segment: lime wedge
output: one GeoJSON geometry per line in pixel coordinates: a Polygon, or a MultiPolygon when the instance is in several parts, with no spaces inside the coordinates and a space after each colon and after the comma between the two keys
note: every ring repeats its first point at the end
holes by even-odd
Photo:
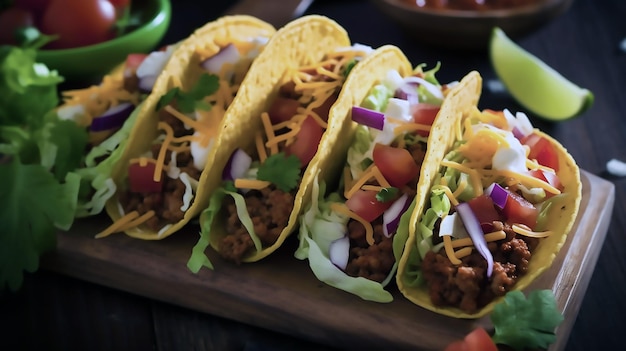
{"type": "Polygon", "coordinates": [[[575,117],[587,110],[593,103],[594,97],[592,92],[576,85],[539,59],[513,42],[501,29],[496,27],[493,31],[490,41],[489,52],[492,65],[497,75],[514,99],[524,107],[541,118],[553,121],[560,121],[575,117]]]}

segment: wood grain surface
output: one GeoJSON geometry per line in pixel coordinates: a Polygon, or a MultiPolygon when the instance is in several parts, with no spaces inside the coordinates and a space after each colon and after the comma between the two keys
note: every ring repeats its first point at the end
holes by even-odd
{"type": "MultiPolygon", "coordinates": [[[[393,286],[394,302],[387,304],[372,303],[325,285],[316,280],[305,261],[299,261],[291,256],[296,245],[293,239],[273,255],[260,262],[238,266],[222,260],[211,251],[211,258],[215,265],[215,271],[205,270],[196,275],[187,270],[186,262],[197,236],[198,226],[192,224],[176,235],[161,241],[140,241],[121,234],[102,239],[94,239],[93,235],[108,224],[107,219],[98,217],[78,222],[70,232],[60,234],[57,251],[44,257],[42,268],[91,282],[184,307],[339,348],[392,348],[398,350],[441,350],[450,342],[461,337],[477,325],[489,326],[489,317],[478,320],[460,320],[434,314],[410,303],[393,286]]],[[[563,350],[566,343],[605,237],[614,202],[614,184],[582,170],[583,194],[579,215],[572,231],[552,267],[536,280],[528,289],[550,288],[554,291],[566,319],[557,332],[558,340],[550,350],[563,350]]]]}

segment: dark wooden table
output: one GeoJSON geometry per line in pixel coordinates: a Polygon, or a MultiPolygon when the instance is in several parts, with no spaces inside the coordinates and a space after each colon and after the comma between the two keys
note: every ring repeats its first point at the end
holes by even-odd
{"type": "MultiPolygon", "coordinates": [[[[626,161],[626,102],[623,94],[626,78],[626,53],[619,49],[620,42],[626,38],[626,3],[620,0],[576,0],[568,12],[553,22],[518,42],[576,83],[593,91],[596,98],[594,106],[579,118],[552,124],[533,119],[536,125],[555,137],[569,150],[583,170],[606,179],[615,184],[615,205],[608,232],[568,342],[566,350],[623,350],[623,332],[626,328],[626,237],[626,178],[611,177],[605,170],[607,160],[616,158],[626,161]]],[[[80,280],[43,269],[36,273],[26,275],[22,289],[16,293],[4,292],[0,297],[0,350],[334,350],[333,345],[323,345],[254,326],[250,323],[241,323],[80,280]]],[[[459,53],[430,48],[412,42],[386,18],[379,15],[375,7],[366,1],[316,1],[307,12],[328,15],[346,28],[354,41],[374,46],[391,43],[404,50],[413,63],[425,62],[431,65],[440,60],[444,66],[439,77],[444,81],[457,78],[473,68],[480,71],[486,81],[495,77],[485,53],[459,53]]],[[[183,38],[195,28],[221,15],[231,5],[229,1],[202,2],[189,0],[172,1],[174,13],[172,27],[163,42],[170,42],[183,38]]],[[[510,98],[485,91],[481,104],[495,108],[521,109],[510,98]]]]}

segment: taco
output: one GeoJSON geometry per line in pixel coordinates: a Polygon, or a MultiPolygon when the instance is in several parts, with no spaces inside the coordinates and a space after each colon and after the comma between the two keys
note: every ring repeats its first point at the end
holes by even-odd
{"type": "Polygon", "coordinates": [[[402,294],[416,304],[435,312],[457,318],[477,318],[489,313],[508,291],[523,289],[552,264],[575,220],[582,195],[579,169],[565,148],[554,139],[533,127],[525,114],[520,112],[480,110],[475,106],[467,110],[457,106],[453,112],[454,119],[449,125],[448,142],[438,145],[438,150],[428,156],[425,162],[436,164],[431,181],[422,183],[420,191],[427,194],[417,206],[410,223],[409,236],[398,268],[397,283],[402,294]]]}
{"type": "Polygon", "coordinates": [[[431,131],[431,127],[447,100],[447,96],[464,87],[464,82],[439,83],[435,76],[441,66],[425,71],[423,64],[414,68],[398,47],[388,45],[380,48],[355,68],[345,87],[350,94],[351,113],[347,117],[339,138],[344,143],[332,145],[334,157],[342,161],[343,173],[337,189],[326,195],[327,184],[315,178],[310,206],[300,218],[300,245],[294,256],[300,259],[308,259],[310,267],[317,278],[332,286],[354,294],[366,300],[381,302],[393,301],[392,294],[384,288],[394,279],[398,261],[408,234],[408,220],[414,208],[413,201],[423,195],[416,192],[425,155],[439,132],[431,131]]]}
{"type": "Polygon", "coordinates": [[[87,129],[89,137],[84,162],[76,172],[81,178],[81,189],[75,217],[84,217],[99,214],[104,209],[105,203],[116,191],[116,185],[111,177],[114,169],[125,149],[129,133],[140,113],[142,103],[151,93],[154,82],[175,50],[176,45],[170,45],[150,53],[133,53],[128,55],[126,61],[103,78],[99,83],[86,88],[64,91],[62,93],[63,103],[55,111],[60,119],[73,121],[87,129]]]}
{"type": "Polygon", "coordinates": [[[206,205],[207,200],[205,183],[217,148],[217,139],[226,124],[236,122],[238,115],[229,117],[230,107],[252,62],[259,54],[275,31],[271,25],[250,16],[225,16],[203,26],[182,42],[155,82],[153,92],[144,103],[139,117],[129,137],[129,144],[113,177],[118,188],[115,194],[106,204],[106,210],[113,221],[112,225],[95,237],[101,238],[116,232],[123,232],[132,237],[148,240],[160,240],[177,231],[197,215],[206,205]]]}
{"type": "Polygon", "coordinates": [[[372,51],[370,47],[357,44],[352,45],[345,29],[324,16],[310,15],[292,21],[279,30],[272,38],[244,81],[245,97],[236,101],[236,109],[241,122],[227,127],[220,140],[220,156],[213,165],[221,170],[214,180],[219,187],[214,191],[207,208],[200,216],[201,233],[187,266],[195,273],[203,266],[214,268],[205,251],[209,245],[225,260],[236,263],[258,261],[275,251],[293,231],[311,181],[311,173],[326,162],[330,152],[322,145],[332,145],[338,136],[332,127],[333,120],[348,112],[335,108],[344,97],[343,85],[355,65],[372,51]]]}

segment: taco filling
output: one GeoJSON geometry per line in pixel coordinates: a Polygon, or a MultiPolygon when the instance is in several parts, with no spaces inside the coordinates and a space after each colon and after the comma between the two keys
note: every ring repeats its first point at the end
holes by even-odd
{"type": "Polygon", "coordinates": [[[88,147],[83,167],[76,171],[82,176],[81,193],[87,193],[79,203],[76,214],[78,218],[101,213],[105,203],[115,192],[116,186],[111,177],[112,167],[120,157],[131,129],[139,113],[139,107],[151,91],[154,81],[176,48],[172,45],[161,50],[146,54],[130,54],[121,68],[104,77],[100,83],[87,88],[62,92],[63,104],[56,110],[59,118],[73,121],[89,130],[89,140],[88,147]]]}
{"type": "Polygon", "coordinates": [[[347,159],[342,180],[343,189],[317,201],[302,218],[300,234],[301,243],[296,257],[303,259],[307,256],[317,276],[324,274],[315,271],[316,260],[330,261],[334,266],[331,270],[344,272],[342,279],[345,283],[336,284],[336,278],[328,279],[329,284],[347,290],[367,299],[385,301],[391,296],[382,289],[393,276],[404,238],[394,242],[404,213],[409,213],[415,195],[421,167],[426,151],[430,128],[450,87],[455,84],[441,85],[434,77],[440,66],[425,72],[419,65],[409,77],[403,77],[395,70],[388,72],[387,77],[373,87],[361,105],[352,108],[352,119],[358,123],[352,144],[348,150],[347,159]],[[361,277],[376,283],[367,288],[349,283],[350,278],[361,277]],[[311,255],[311,246],[323,253],[323,257],[311,255]],[[379,292],[370,295],[374,290],[379,292]]]}
{"type": "MultiPolygon", "coordinates": [[[[296,195],[304,172],[316,153],[328,122],[329,111],[336,100],[345,80],[353,66],[372,50],[369,46],[355,45],[325,55],[321,62],[297,68],[286,72],[278,92],[267,112],[261,114],[263,129],[255,133],[254,152],[251,156],[241,148],[234,151],[223,173],[224,183],[211,198],[211,204],[218,209],[223,204],[227,234],[219,239],[217,250],[224,259],[237,263],[274,244],[288,225],[296,195]]],[[[208,236],[215,214],[210,205],[209,210],[200,217],[203,234],[208,236]]]]}
{"type": "Polygon", "coordinates": [[[114,232],[122,231],[141,226],[159,235],[184,218],[186,211],[192,206],[200,176],[206,165],[208,156],[214,145],[215,138],[220,129],[221,122],[254,58],[258,55],[267,41],[267,37],[257,37],[241,40],[230,38],[214,41],[195,49],[201,68],[201,73],[192,87],[182,87],[179,77],[172,76],[169,83],[172,88],[162,95],[156,106],[158,113],[158,135],[154,140],[149,151],[129,161],[127,186],[119,195],[119,210],[122,217],[106,230],[97,236],[102,237],[114,232]]]}
{"type": "Polygon", "coordinates": [[[552,144],[534,130],[525,114],[518,112],[515,117],[508,111],[476,110],[465,116],[457,134],[461,136],[441,163],[442,170],[431,189],[430,202],[418,225],[416,235],[420,262],[412,268],[420,270],[413,273],[417,280],[427,285],[431,301],[436,306],[452,306],[468,313],[476,312],[497,297],[504,295],[514,287],[519,278],[526,274],[535,249],[542,239],[551,235],[548,211],[559,204],[563,187],[557,175],[559,168],[559,155],[552,144]]]}

